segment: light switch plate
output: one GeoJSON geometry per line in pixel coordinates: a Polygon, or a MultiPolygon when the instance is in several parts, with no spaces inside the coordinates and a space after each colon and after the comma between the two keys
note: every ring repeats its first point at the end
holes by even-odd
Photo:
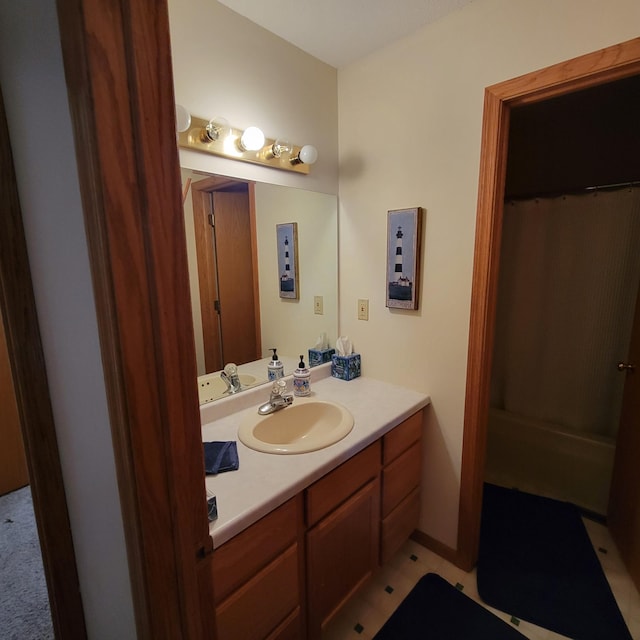
{"type": "Polygon", "coordinates": [[[358,320],[369,320],[369,299],[358,299],[358,320]]]}
{"type": "Polygon", "coordinates": [[[323,297],[321,296],[314,296],[314,313],[317,314],[322,315],[323,313],[323,297]]]}

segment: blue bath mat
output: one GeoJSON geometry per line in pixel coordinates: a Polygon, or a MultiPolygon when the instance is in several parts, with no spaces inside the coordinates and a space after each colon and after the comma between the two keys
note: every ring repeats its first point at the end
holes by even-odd
{"type": "Polygon", "coordinates": [[[422,577],[413,589],[379,631],[373,640],[526,640],[525,636],[458,590],[437,574],[429,573],[422,577]]]}
{"type": "Polygon", "coordinates": [[[477,587],[482,600],[493,607],[542,627],[576,640],[632,640],[589,538],[577,508],[571,504],[485,483],[484,491],[479,555],[477,567],[477,587]]]}

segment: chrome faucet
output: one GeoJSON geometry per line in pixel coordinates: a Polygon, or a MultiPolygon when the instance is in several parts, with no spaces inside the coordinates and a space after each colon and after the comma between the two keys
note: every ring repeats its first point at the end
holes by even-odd
{"type": "Polygon", "coordinates": [[[261,415],[268,415],[280,410],[292,404],[293,402],[293,396],[290,394],[284,394],[286,387],[286,382],[280,379],[273,382],[269,401],[261,405],[258,409],[258,413],[261,415]]]}
{"type": "Polygon", "coordinates": [[[220,374],[220,376],[227,386],[225,394],[234,394],[243,389],[237,371],[237,366],[233,363],[228,363],[220,374]]]}

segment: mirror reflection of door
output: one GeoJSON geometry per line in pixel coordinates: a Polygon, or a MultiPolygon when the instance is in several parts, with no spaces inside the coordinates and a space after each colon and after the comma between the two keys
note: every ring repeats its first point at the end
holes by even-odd
{"type": "Polygon", "coordinates": [[[205,364],[207,372],[222,370],[227,363],[243,364],[261,358],[261,353],[255,229],[255,214],[253,184],[219,177],[210,177],[191,183],[192,192],[205,364]]]}

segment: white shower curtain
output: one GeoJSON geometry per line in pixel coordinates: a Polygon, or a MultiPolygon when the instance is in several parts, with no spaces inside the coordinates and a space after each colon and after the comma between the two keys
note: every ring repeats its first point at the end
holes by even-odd
{"type": "Polygon", "coordinates": [[[640,275],[640,188],[625,189],[505,203],[492,382],[491,406],[592,434],[614,437],[617,430],[624,377],[615,366],[627,356],[640,275]]]}

